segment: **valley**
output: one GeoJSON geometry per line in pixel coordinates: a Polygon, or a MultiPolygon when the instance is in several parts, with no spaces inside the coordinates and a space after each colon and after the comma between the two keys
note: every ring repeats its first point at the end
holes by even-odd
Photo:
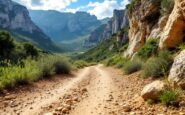
{"type": "Polygon", "coordinates": [[[30,0],[0,0],[0,115],[185,115],[185,0],[104,0],[100,1],[96,0],[92,1],[86,0],[44,0],[40,1],[30,0]]]}

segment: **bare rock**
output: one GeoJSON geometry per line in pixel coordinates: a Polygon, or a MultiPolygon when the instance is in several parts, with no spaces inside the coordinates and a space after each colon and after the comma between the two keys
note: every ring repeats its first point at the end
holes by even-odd
{"type": "Polygon", "coordinates": [[[166,85],[164,82],[158,80],[153,82],[152,83],[145,86],[141,93],[142,98],[145,100],[149,99],[158,100],[158,98],[160,94],[164,89],[165,91],[166,85]]]}
{"type": "Polygon", "coordinates": [[[175,87],[180,87],[184,89],[185,89],[185,50],[183,51],[179,54],[179,55],[175,57],[174,62],[170,71],[170,73],[168,79],[170,83],[173,83],[171,84],[175,87]]]}
{"type": "Polygon", "coordinates": [[[173,10],[169,17],[169,20],[168,20],[166,25],[161,36],[159,47],[160,45],[160,48],[174,48],[182,42],[183,42],[183,40],[185,36],[184,32],[185,30],[185,14],[184,16],[185,12],[184,7],[185,1],[183,0],[175,0],[175,5],[173,10]]]}
{"type": "Polygon", "coordinates": [[[126,112],[130,112],[131,111],[131,107],[127,105],[124,105],[123,107],[123,111],[126,112]]]}

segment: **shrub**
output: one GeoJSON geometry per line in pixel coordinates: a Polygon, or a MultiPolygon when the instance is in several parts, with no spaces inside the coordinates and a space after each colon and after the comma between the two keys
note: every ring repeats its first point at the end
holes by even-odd
{"type": "Polygon", "coordinates": [[[78,68],[82,68],[88,66],[88,63],[86,61],[82,60],[78,60],[73,63],[74,67],[80,69],[78,68]]]}
{"type": "Polygon", "coordinates": [[[175,104],[177,101],[179,94],[179,92],[175,90],[165,90],[165,92],[164,90],[160,96],[160,99],[161,103],[168,106],[169,105],[175,105],[175,104]]]}
{"type": "Polygon", "coordinates": [[[37,62],[39,62],[38,65],[41,69],[42,71],[42,76],[45,77],[51,76],[55,74],[69,74],[71,70],[71,66],[68,61],[68,60],[63,57],[59,56],[48,56],[44,58],[42,58],[37,62]]]}
{"type": "Polygon", "coordinates": [[[126,6],[126,10],[127,8],[129,12],[132,12],[135,6],[136,2],[136,0],[131,0],[131,3],[126,6]]]}
{"type": "Polygon", "coordinates": [[[64,60],[56,60],[54,64],[54,70],[56,74],[70,74],[71,68],[70,64],[66,61],[64,60]]]}
{"type": "Polygon", "coordinates": [[[0,66],[0,90],[4,89],[5,88],[11,88],[16,86],[17,85],[22,84],[26,84],[35,81],[39,80],[41,78],[50,76],[56,74],[66,74],[70,73],[71,69],[70,65],[67,60],[62,57],[58,56],[45,56],[45,57],[40,59],[36,61],[32,59],[27,59],[22,61],[15,65],[11,65],[11,63],[9,63],[9,61],[2,63],[7,63],[5,67],[0,66]]]}
{"type": "Polygon", "coordinates": [[[11,36],[8,32],[2,31],[4,32],[0,32],[0,49],[1,49],[0,53],[0,57],[3,58],[9,58],[10,53],[12,52],[15,46],[14,42],[11,36]]]}
{"type": "Polygon", "coordinates": [[[171,12],[174,6],[174,0],[162,0],[161,3],[161,12],[163,15],[168,14],[171,12]]]}
{"type": "Polygon", "coordinates": [[[37,57],[38,57],[39,54],[37,48],[36,50],[35,46],[31,45],[33,44],[26,43],[24,44],[23,44],[26,56],[37,57]]]}
{"type": "Polygon", "coordinates": [[[147,104],[151,105],[155,102],[151,99],[149,99],[145,102],[147,102],[147,104]]]}
{"type": "Polygon", "coordinates": [[[150,59],[146,62],[146,63],[143,68],[142,75],[144,78],[152,76],[150,77],[159,77],[163,75],[164,75],[164,71],[165,67],[169,64],[166,62],[167,61],[161,58],[155,57],[150,59]]]}
{"type": "Polygon", "coordinates": [[[148,40],[140,50],[139,50],[137,55],[142,59],[146,59],[153,55],[156,55],[157,53],[158,46],[158,42],[157,39],[151,39],[149,40],[148,40]]]}
{"type": "Polygon", "coordinates": [[[129,61],[130,60],[119,55],[115,55],[117,56],[114,56],[106,60],[105,63],[106,66],[114,66],[118,68],[122,68],[125,64],[128,60],[129,61]]]}
{"type": "Polygon", "coordinates": [[[129,61],[125,64],[123,68],[125,73],[128,74],[130,74],[138,71],[141,70],[142,66],[143,65],[141,60],[139,59],[135,59],[131,61],[129,61]]]}
{"type": "Polygon", "coordinates": [[[31,60],[26,60],[24,61],[25,65],[26,66],[22,67],[17,65],[16,66],[0,67],[0,89],[9,88],[15,87],[15,86],[19,84],[23,84],[38,80],[41,76],[41,72],[37,65],[35,61],[31,60]]]}
{"type": "Polygon", "coordinates": [[[149,59],[143,67],[142,73],[142,77],[146,78],[147,77],[152,77],[156,78],[162,76],[167,76],[169,72],[171,66],[173,62],[173,60],[171,56],[170,52],[169,52],[165,50],[166,51],[161,51],[158,56],[159,57],[153,57],[149,59]]]}

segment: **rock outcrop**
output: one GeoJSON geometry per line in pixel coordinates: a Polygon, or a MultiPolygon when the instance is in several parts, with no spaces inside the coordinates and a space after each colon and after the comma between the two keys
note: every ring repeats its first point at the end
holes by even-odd
{"type": "Polygon", "coordinates": [[[169,17],[169,18],[165,27],[162,34],[161,35],[160,44],[160,48],[174,48],[178,45],[185,40],[185,1],[183,0],[173,0],[175,1],[175,5],[173,10],[169,17]]]}
{"type": "Polygon", "coordinates": [[[127,57],[131,57],[144,45],[146,41],[152,38],[160,40],[159,41],[159,48],[162,49],[171,49],[175,48],[184,41],[185,41],[185,1],[183,0],[176,0],[172,1],[168,1],[168,7],[167,6],[168,13],[162,13],[162,9],[163,9],[162,5],[162,1],[158,0],[154,1],[155,0],[138,0],[133,4],[134,6],[128,11],[129,23],[130,27],[129,34],[129,44],[128,49],[124,52],[124,56],[127,57]],[[173,7],[169,7],[171,5],[173,7]]]}
{"type": "Polygon", "coordinates": [[[0,0],[0,28],[3,29],[7,30],[14,34],[20,41],[32,41],[36,45],[41,48],[48,50],[59,50],[59,48],[57,48],[47,35],[44,34],[41,29],[34,24],[29,16],[29,13],[26,7],[23,6],[10,0],[0,0]]]}
{"type": "Polygon", "coordinates": [[[161,92],[165,90],[167,86],[166,85],[164,82],[158,80],[153,82],[152,83],[145,86],[141,93],[142,98],[145,100],[151,99],[154,100],[158,100],[161,92]]]}
{"type": "MultiPolygon", "coordinates": [[[[107,39],[111,38],[112,35],[118,33],[121,29],[129,27],[128,26],[128,20],[127,11],[125,10],[114,10],[113,15],[113,16],[109,22],[105,25],[103,25],[94,30],[91,34],[88,40],[86,41],[84,46],[87,47],[87,46],[89,47],[93,47],[95,46],[102,41],[107,39]]],[[[123,34],[117,38],[118,42],[126,41],[128,40],[128,36],[127,33],[125,34],[123,34]]]]}
{"type": "Polygon", "coordinates": [[[175,87],[180,87],[184,89],[185,89],[185,50],[183,51],[179,54],[179,55],[175,57],[173,65],[170,71],[170,72],[168,79],[170,83],[171,81],[171,84],[175,87]]]}
{"type": "Polygon", "coordinates": [[[124,56],[129,57],[130,57],[141,48],[150,35],[152,30],[156,27],[158,26],[158,24],[160,13],[159,6],[160,8],[160,3],[156,2],[152,2],[152,0],[142,0],[144,1],[137,0],[134,7],[132,10],[128,11],[128,15],[130,28],[129,33],[129,46],[127,50],[127,51],[124,52],[124,56]]]}

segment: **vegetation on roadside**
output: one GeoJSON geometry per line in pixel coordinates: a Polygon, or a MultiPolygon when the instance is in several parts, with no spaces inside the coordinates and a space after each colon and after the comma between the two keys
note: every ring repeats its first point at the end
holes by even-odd
{"type": "Polygon", "coordinates": [[[160,102],[165,105],[167,106],[171,105],[176,106],[178,106],[178,98],[180,93],[178,92],[180,91],[169,89],[171,90],[166,90],[161,93],[160,98],[160,102]]]}
{"type": "Polygon", "coordinates": [[[49,52],[42,51],[31,44],[25,43],[19,43],[13,40],[15,39],[10,35],[10,33],[3,31],[4,32],[0,32],[0,46],[1,50],[0,55],[0,90],[2,90],[6,88],[12,88],[16,86],[21,84],[25,84],[36,81],[42,78],[51,76],[57,74],[69,74],[71,70],[71,66],[69,62],[65,57],[53,54],[47,53],[49,52]]]}
{"type": "Polygon", "coordinates": [[[163,76],[168,75],[168,74],[173,62],[173,59],[169,51],[165,50],[164,51],[160,51],[158,55],[159,56],[149,58],[144,65],[142,70],[142,74],[141,74],[143,78],[150,77],[158,78],[159,77],[163,76]]]}
{"type": "Polygon", "coordinates": [[[127,74],[131,74],[138,71],[142,69],[143,63],[140,59],[134,59],[132,60],[127,62],[123,68],[123,69],[126,75],[127,74]]]}
{"type": "Polygon", "coordinates": [[[137,55],[142,59],[147,59],[152,56],[155,56],[157,54],[158,46],[158,40],[156,39],[149,39],[139,51],[138,51],[137,55]]]}
{"type": "Polygon", "coordinates": [[[74,64],[72,64],[75,69],[78,69],[83,68],[88,66],[92,66],[96,64],[95,62],[89,62],[82,60],[77,60],[72,63],[74,64]]]}

